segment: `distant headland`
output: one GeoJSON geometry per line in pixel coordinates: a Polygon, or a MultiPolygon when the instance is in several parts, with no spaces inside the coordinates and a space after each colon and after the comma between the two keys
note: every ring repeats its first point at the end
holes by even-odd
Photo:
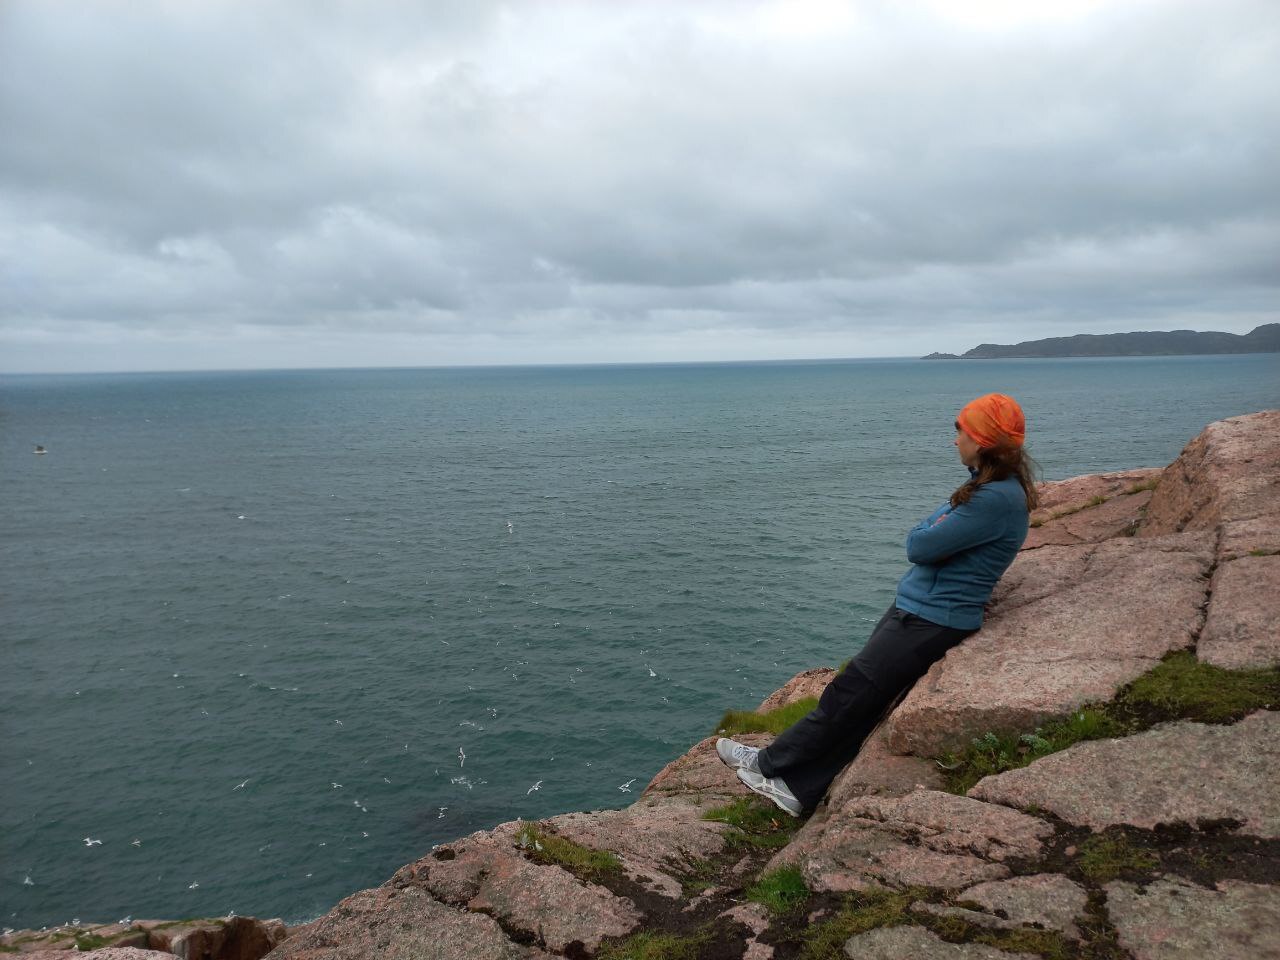
{"type": "Polygon", "coordinates": [[[1214,331],[1199,332],[1190,330],[1150,331],[1096,335],[1085,334],[1028,341],[1007,345],[984,343],[960,355],[936,352],[922,358],[930,360],[962,359],[1051,358],[1130,356],[1153,356],[1260,353],[1280,352],[1280,322],[1261,325],[1245,335],[1214,331]]]}

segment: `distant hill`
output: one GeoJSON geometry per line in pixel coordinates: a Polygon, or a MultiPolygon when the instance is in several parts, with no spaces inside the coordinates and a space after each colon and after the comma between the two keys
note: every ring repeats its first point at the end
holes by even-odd
{"type": "Polygon", "coordinates": [[[1022,342],[1014,345],[982,344],[960,355],[933,353],[921,359],[988,359],[1057,357],[1152,356],[1280,352],[1280,323],[1270,323],[1258,327],[1244,335],[1213,331],[1199,332],[1190,330],[1150,331],[1096,335],[1084,334],[1022,342]]]}

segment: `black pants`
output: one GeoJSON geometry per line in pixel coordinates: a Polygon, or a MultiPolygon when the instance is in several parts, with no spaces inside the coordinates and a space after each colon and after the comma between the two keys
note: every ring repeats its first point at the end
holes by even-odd
{"type": "Polygon", "coordinates": [[[974,631],[941,626],[891,606],[875,627],[866,645],[826,687],[816,708],[777,737],[758,757],[763,775],[782,778],[806,810],[815,807],[834,778],[854,758],[887,709],[925,673],[933,663],[974,631]]]}

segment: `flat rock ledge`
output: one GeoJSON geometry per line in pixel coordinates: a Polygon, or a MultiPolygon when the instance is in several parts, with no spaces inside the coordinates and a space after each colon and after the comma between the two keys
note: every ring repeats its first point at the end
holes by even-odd
{"type": "Polygon", "coordinates": [[[912,909],[944,916],[953,916],[983,926],[1005,930],[1017,930],[1026,927],[1055,930],[1074,940],[1081,939],[1075,920],[1085,913],[1088,896],[1085,889],[1062,875],[1049,873],[1015,877],[1005,880],[982,883],[962,891],[956,899],[963,902],[971,902],[981,910],[919,902],[912,909]]]}
{"type": "Polygon", "coordinates": [[[1042,960],[1037,955],[1007,952],[993,947],[980,944],[958,944],[948,943],[926,929],[916,926],[899,926],[878,929],[850,938],[844,945],[844,954],[852,960],[903,960],[908,957],[914,960],[1042,960]]]}
{"type": "Polygon", "coordinates": [[[1280,836],[1280,712],[1259,711],[1232,725],[1169,724],[1119,740],[1085,742],[1040,759],[1023,768],[984,778],[968,792],[969,797],[1022,809],[1033,808],[1053,814],[1070,823],[1098,830],[1121,824],[1150,829],[1166,824],[1229,820],[1237,822],[1241,832],[1266,839],[1280,836]]]}
{"type": "Polygon", "coordinates": [[[1280,589],[1280,555],[1246,556],[1219,564],[1212,581],[1212,603],[1197,649],[1197,655],[1202,661],[1228,669],[1266,668],[1280,665],[1280,589]]]}
{"type": "Polygon", "coordinates": [[[1165,878],[1142,888],[1128,882],[1114,882],[1106,886],[1108,911],[1117,930],[1120,944],[1139,960],[1280,960],[1280,891],[1276,887],[1226,880],[1210,890],[1175,878],[1165,878]]]}

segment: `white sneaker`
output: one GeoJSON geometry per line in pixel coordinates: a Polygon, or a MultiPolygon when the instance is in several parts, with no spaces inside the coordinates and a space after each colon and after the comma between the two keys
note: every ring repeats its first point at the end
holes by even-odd
{"type": "Polygon", "coordinates": [[[794,817],[799,817],[802,811],[801,804],[781,778],[767,778],[760,773],[738,768],[737,777],[752,791],[768,798],[785,812],[794,817]]]}
{"type": "Polygon", "coordinates": [[[748,770],[757,773],[761,773],[757,758],[760,748],[738,743],[731,739],[721,738],[716,741],[716,750],[721,760],[731,768],[748,770]]]}

